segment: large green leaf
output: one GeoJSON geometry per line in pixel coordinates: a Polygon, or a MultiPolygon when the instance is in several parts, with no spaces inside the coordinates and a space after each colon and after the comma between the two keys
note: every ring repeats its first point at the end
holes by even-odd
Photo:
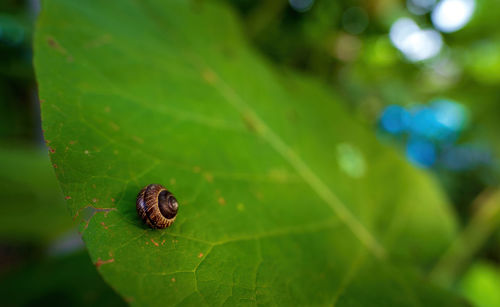
{"type": "Polygon", "coordinates": [[[46,1],[38,25],[35,60],[42,107],[43,124],[58,177],[73,215],[90,214],[94,216],[80,227],[92,259],[104,277],[127,301],[137,304],[206,304],[325,305],[458,305],[460,300],[427,284],[419,276],[447,246],[455,233],[455,224],[443,196],[426,174],[410,167],[396,155],[379,144],[372,134],[355,122],[326,88],[315,81],[289,72],[277,73],[247,45],[233,13],[219,3],[189,1],[46,1]],[[135,196],[148,183],[163,183],[174,193],[181,204],[176,222],[167,230],[152,230],[143,225],[135,211],[135,196]]]}

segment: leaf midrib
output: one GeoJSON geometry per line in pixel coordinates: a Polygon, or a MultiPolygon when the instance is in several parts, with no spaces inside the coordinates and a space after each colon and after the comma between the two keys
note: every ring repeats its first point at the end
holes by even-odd
{"type": "Polygon", "coordinates": [[[339,198],[320,178],[296,152],[281,139],[241,97],[225,80],[220,77],[216,70],[207,65],[203,58],[193,53],[185,36],[180,36],[171,32],[169,28],[164,26],[163,19],[159,18],[141,1],[137,1],[147,15],[154,15],[152,19],[162,30],[176,36],[178,42],[183,42],[189,51],[187,56],[191,55],[195,66],[197,66],[201,69],[208,69],[214,74],[215,78],[211,84],[240,115],[255,128],[255,132],[277,152],[283,159],[289,163],[312,189],[332,210],[337,216],[351,231],[368,250],[375,256],[380,259],[384,259],[386,255],[385,249],[339,198]]]}
{"type": "Polygon", "coordinates": [[[260,136],[280,155],[290,164],[307,183],[319,197],[323,199],[326,203],[338,217],[352,232],[369,251],[379,259],[386,259],[386,253],[385,249],[368,230],[351,212],[343,202],[339,198],[316,174],[301,158],[298,154],[279,137],[237,93],[233,88],[226,83],[212,67],[205,62],[203,58],[193,53],[185,36],[180,36],[172,32],[169,27],[165,25],[163,19],[157,15],[144,1],[135,1],[138,5],[142,7],[145,14],[150,16],[163,33],[167,32],[176,37],[176,41],[184,43],[187,52],[186,56],[191,55],[195,66],[197,66],[201,69],[209,70],[213,73],[215,78],[212,84],[226,100],[229,104],[235,108],[246,121],[250,122],[260,136]]]}
{"type": "Polygon", "coordinates": [[[327,204],[338,217],[369,250],[378,258],[383,259],[386,254],[385,250],[363,225],[349,210],[346,206],[300,157],[295,151],[284,142],[230,86],[214,71],[216,78],[213,85],[226,100],[231,105],[248,121],[251,122],[257,133],[279,154],[288,162],[309,185],[327,204]]]}

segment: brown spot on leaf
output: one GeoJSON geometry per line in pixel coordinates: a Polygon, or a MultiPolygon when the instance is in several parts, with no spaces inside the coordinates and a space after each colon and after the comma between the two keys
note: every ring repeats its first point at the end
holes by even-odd
{"type": "Polygon", "coordinates": [[[205,69],[202,73],[202,78],[209,84],[214,84],[217,79],[217,77],[215,73],[210,69],[205,69]]]}
{"type": "Polygon", "coordinates": [[[140,144],[143,144],[144,142],[145,141],[141,138],[137,136],[131,135],[133,136],[131,136],[134,141],[140,144]]]}
{"type": "Polygon", "coordinates": [[[157,242],[152,239],[151,240],[151,241],[154,245],[158,247],[159,245],[157,242]]]}
{"type": "Polygon", "coordinates": [[[226,200],[222,197],[219,197],[218,199],[218,203],[221,205],[225,205],[226,204],[226,200]]]}
{"type": "Polygon", "coordinates": [[[113,258],[112,258],[108,260],[101,260],[99,257],[97,261],[95,264],[95,265],[98,269],[101,265],[105,264],[112,263],[116,260],[113,258]]]}
{"type": "Polygon", "coordinates": [[[115,199],[113,198],[110,199],[112,200],[110,201],[115,202],[115,199]]]}
{"type": "Polygon", "coordinates": [[[65,196],[66,201],[67,200],[71,199],[71,196],[65,196]]]}
{"type": "Polygon", "coordinates": [[[242,114],[242,119],[247,129],[251,132],[255,132],[257,131],[257,127],[256,124],[252,118],[247,114],[242,114]]]}
{"type": "Polygon", "coordinates": [[[98,201],[98,199],[97,198],[93,198],[92,201],[93,203],[97,203],[98,201]]]}
{"type": "Polygon", "coordinates": [[[53,164],[53,166],[56,170],[58,167],[58,165],[57,164],[53,164]]]}
{"type": "Polygon", "coordinates": [[[106,229],[108,229],[108,225],[107,227],[104,222],[101,222],[101,225],[106,229]]]}
{"type": "Polygon", "coordinates": [[[171,178],[170,181],[170,185],[174,185],[176,183],[176,179],[175,178],[171,178]]]}
{"type": "Polygon", "coordinates": [[[173,276],[171,279],[172,282],[176,282],[176,280],[173,276]]]}
{"type": "Polygon", "coordinates": [[[161,243],[162,246],[164,244],[166,240],[164,239],[161,243]]]}
{"type": "Polygon", "coordinates": [[[54,154],[56,150],[54,148],[50,147],[49,148],[49,152],[53,154],[53,152],[54,154]]]}
{"type": "Polygon", "coordinates": [[[64,55],[68,54],[67,53],[66,49],[61,46],[53,37],[49,36],[47,39],[48,46],[60,53],[64,55]]]}
{"type": "Polygon", "coordinates": [[[53,37],[48,37],[47,39],[48,45],[52,48],[58,48],[59,46],[59,45],[55,40],[53,37]]]}
{"type": "Polygon", "coordinates": [[[120,129],[120,128],[117,124],[113,122],[109,122],[110,127],[114,130],[117,131],[121,130],[120,129]]]}
{"type": "Polygon", "coordinates": [[[202,169],[198,166],[194,166],[193,168],[193,172],[195,173],[199,173],[201,170],[202,169]]]}
{"type": "Polygon", "coordinates": [[[207,173],[204,173],[203,177],[204,175],[204,178],[208,181],[206,182],[211,182],[209,183],[213,182],[213,175],[211,173],[205,172],[207,173]]]}
{"type": "Polygon", "coordinates": [[[43,104],[45,101],[45,99],[41,99],[39,100],[40,104],[43,104]]]}
{"type": "Polygon", "coordinates": [[[199,253],[198,258],[202,258],[203,257],[203,253],[199,253]]]}

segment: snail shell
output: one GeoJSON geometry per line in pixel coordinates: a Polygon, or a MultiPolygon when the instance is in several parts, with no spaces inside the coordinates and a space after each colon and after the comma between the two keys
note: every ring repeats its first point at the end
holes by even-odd
{"type": "Polygon", "coordinates": [[[174,221],[176,217],[178,209],[178,204],[176,199],[171,192],[161,185],[157,184],[150,184],[143,188],[138,194],[136,202],[136,207],[138,214],[145,223],[152,228],[157,229],[161,229],[169,227],[174,221]]]}

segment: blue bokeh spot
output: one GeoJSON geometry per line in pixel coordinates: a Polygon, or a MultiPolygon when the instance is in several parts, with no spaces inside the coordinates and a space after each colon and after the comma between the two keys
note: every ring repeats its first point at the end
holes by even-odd
{"type": "Polygon", "coordinates": [[[399,134],[407,130],[410,120],[410,115],[407,110],[400,106],[396,105],[391,105],[386,107],[380,119],[380,124],[383,129],[388,132],[392,134],[399,134]]]}
{"type": "Polygon", "coordinates": [[[436,161],[437,156],[437,152],[434,144],[431,142],[424,139],[419,139],[415,138],[409,140],[406,147],[406,154],[408,159],[415,164],[419,165],[419,166],[428,168],[434,165],[436,161]]]}
{"type": "Polygon", "coordinates": [[[461,105],[453,101],[444,99],[439,99],[441,100],[436,100],[431,103],[431,108],[435,111],[437,121],[445,128],[450,130],[454,132],[458,132],[462,131],[465,126],[468,119],[468,115],[466,109],[461,105]]]}
{"type": "Polygon", "coordinates": [[[440,129],[440,125],[435,114],[434,110],[428,107],[419,106],[412,109],[412,113],[410,127],[410,133],[415,136],[431,139],[435,139],[439,133],[440,129]]]}

